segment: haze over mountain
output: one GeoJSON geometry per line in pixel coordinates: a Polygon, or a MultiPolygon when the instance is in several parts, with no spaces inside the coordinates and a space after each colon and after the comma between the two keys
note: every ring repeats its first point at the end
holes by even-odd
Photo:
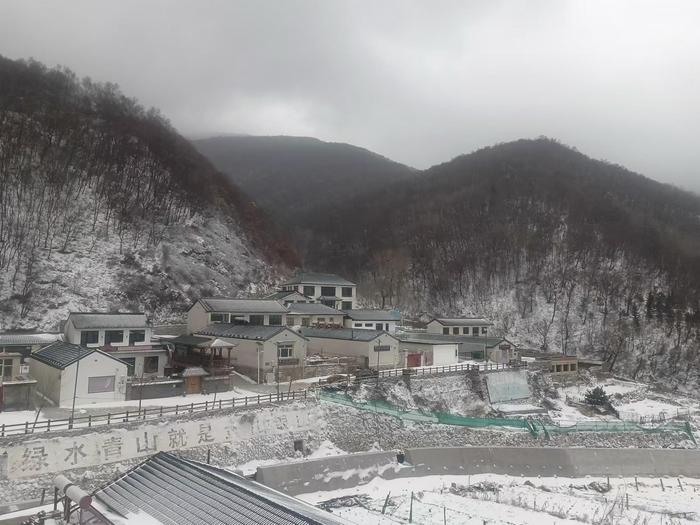
{"type": "Polygon", "coordinates": [[[147,111],[112,85],[78,80],[72,72],[62,69],[48,69],[36,62],[11,61],[0,56],[0,330],[21,327],[52,328],[72,310],[129,308],[153,313],[156,321],[173,317],[195,297],[220,293],[232,295],[269,282],[276,271],[296,262],[294,250],[279,236],[266,216],[174,130],[156,110],[147,111]]]}
{"type": "Polygon", "coordinates": [[[269,213],[277,217],[282,224],[297,224],[305,217],[315,218],[319,208],[334,207],[356,196],[384,187],[389,184],[410,179],[417,171],[365,149],[347,144],[324,142],[314,138],[279,136],[226,136],[192,141],[196,148],[211,160],[214,165],[253,198],[269,213]]]}

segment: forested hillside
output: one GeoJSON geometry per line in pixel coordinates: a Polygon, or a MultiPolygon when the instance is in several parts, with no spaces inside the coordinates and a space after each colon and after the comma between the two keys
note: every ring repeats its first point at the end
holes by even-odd
{"type": "Polygon", "coordinates": [[[297,262],[294,250],[274,233],[270,221],[225,177],[214,168],[154,110],[147,111],[112,85],[78,79],[66,69],[49,69],[36,62],[13,61],[0,57],[0,330],[21,327],[51,328],[72,309],[141,308],[161,319],[174,315],[199,294],[232,293],[248,288],[252,282],[268,282],[274,270],[297,262]]]}
{"type": "Polygon", "coordinates": [[[286,226],[298,226],[307,216],[313,221],[317,216],[318,210],[336,206],[353,197],[382,188],[389,184],[412,178],[417,171],[362,148],[346,144],[324,142],[314,138],[282,136],[227,136],[193,141],[198,150],[209,158],[219,170],[226,174],[261,206],[286,226]]]}
{"type": "Polygon", "coordinates": [[[492,316],[502,332],[532,346],[558,351],[579,351],[603,358],[615,370],[639,376],[669,375],[678,381],[698,377],[700,341],[700,197],[651,180],[611,164],[595,160],[549,139],[519,141],[487,148],[427,170],[413,180],[322,211],[323,221],[308,222],[316,240],[306,255],[307,266],[346,274],[361,281],[361,291],[378,305],[396,305],[413,314],[424,310],[455,314],[472,313],[492,316]]]}

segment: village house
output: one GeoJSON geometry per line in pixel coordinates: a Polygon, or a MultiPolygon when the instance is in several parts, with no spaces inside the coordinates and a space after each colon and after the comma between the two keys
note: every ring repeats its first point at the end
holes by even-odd
{"type": "Polygon", "coordinates": [[[308,339],[308,352],[324,355],[349,357],[355,359],[357,367],[377,369],[396,368],[402,366],[399,350],[399,340],[394,336],[383,331],[365,329],[357,330],[353,329],[311,328],[302,327],[299,332],[308,339]]]}
{"type": "Polygon", "coordinates": [[[146,314],[138,313],[70,312],[64,326],[64,337],[67,342],[89,348],[98,348],[128,364],[128,376],[138,378],[164,377],[168,362],[168,356],[166,350],[158,343],[152,341],[152,327],[146,314]]]}
{"type": "Polygon", "coordinates": [[[344,316],[343,312],[319,303],[291,303],[287,305],[288,314],[286,322],[287,326],[303,326],[342,327],[344,316]]]}
{"type": "Polygon", "coordinates": [[[55,406],[71,406],[74,396],[76,404],[98,403],[102,401],[122,401],[126,399],[127,363],[96,348],[90,348],[62,341],[57,341],[33,353],[29,359],[30,374],[37,382],[37,393],[55,406]]]}
{"type": "Polygon", "coordinates": [[[351,310],[356,308],[357,303],[356,284],[336,275],[332,274],[309,272],[301,272],[296,275],[281,285],[281,290],[290,292],[295,291],[316,301],[329,307],[341,310],[351,310]]]}
{"type": "Polygon", "coordinates": [[[460,317],[462,318],[434,318],[427,323],[427,332],[432,334],[453,335],[485,336],[488,334],[488,328],[494,324],[483,318],[460,317]]]}
{"type": "Polygon", "coordinates": [[[36,351],[42,347],[58,340],[63,340],[63,334],[59,333],[0,333],[0,353],[18,353],[24,358],[29,357],[31,353],[36,351]]]}
{"type": "Polygon", "coordinates": [[[277,291],[262,298],[264,299],[275,300],[280,302],[286,306],[293,303],[313,303],[316,301],[310,297],[308,297],[295,290],[291,291],[285,290],[277,291]]]}
{"type": "Polygon", "coordinates": [[[260,383],[265,382],[274,383],[303,378],[303,367],[307,352],[307,338],[285,326],[252,326],[225,324],[212,324],[195,333],[193,337],[200,339],[222,340],[233,345],[233,350],[231,354],[231,365],[236,371],[244,374],[260,383]]]}
{"type": "Polygon", "coordinates": [[[192,305],[187,314],[187,332],[192,334],[214,323],[262,326],[282,326],[286,324],[287,308],[277,300],[263,299],[238,299],[216,298],[201,298],[192,305]]]}
{"type": "Polygon", "coordinates": [[[365,329],[382,330],[391,333],[396,332],[396,327],[401,321],[401,313],[397,310],[365,309],[354,309],[345,311],[345,320],[344,322],[345,328],[365,329]]]}
{"type": "Polygon", "coordinates": [[[400,342],[399,346],[402,357],[403,367],[440,366],[456,364],[459,362],[459,351],[460,343],[454,340],[446,338],[440,338],[432,334],[407,332],[396,334],[400,342]]]}

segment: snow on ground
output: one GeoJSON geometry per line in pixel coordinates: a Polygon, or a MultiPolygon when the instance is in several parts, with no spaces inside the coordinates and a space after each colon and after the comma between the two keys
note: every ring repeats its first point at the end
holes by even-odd
{"type": "Polygon", "coordinates": [[[255,474],[258,466],[266,466],[280,464],[282,463],[287,464],[291,462],[308,460],[347,454],[347,452],[343,450],[328,440],[323,440],[316,449],[315,449],[308,455],[302,458],[299,456],[294,456],[282,459],[272,459],[254,460],[235,465],[231,465],[225,468],[236,471],[242,471],[244,475],[248,475],[255,474]]]}
{"type": "Polygon", "coordinates": [[[409,523],[412,491],[414,493],[412,522],[427,525],[448,523],[452,525],[469,524],[519,524],[536,525],[549,524],[614,523],[620,525],[650,523],[694,524],[700,516],[700,479],[666,479],[663,491],[658,479],[638,478],[638,489],[633,478],[611,478],[609,491],[606,478],[527,478],[488,474],[470,476],[431,476],[387,480],[377,477],[367,484],[345,489],[304,494],[297,496],[302,500],[331,510],[336,515],[356,524],[372,523],[381,524],[409,523]],[[388,494],[389,499],[384,516],[381,511],[388,494]]]}

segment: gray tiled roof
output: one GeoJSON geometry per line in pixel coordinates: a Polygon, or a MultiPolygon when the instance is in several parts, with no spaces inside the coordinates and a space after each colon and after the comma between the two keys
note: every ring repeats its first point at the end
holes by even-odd
{"type": "Polygon", "coordinates": [[[183,459],[169,453],[160,452],[120,478],[97,491],[95,497],[99,505],[121,515],[144,512],[163,525],[339,525],[346,523],[327,512],[226,470],[194,461],[183,459]]]}
{"type": "Polygon", "coordinates": [[[308,284],[320,285],[341,286],[355,286],[355,283],[334,274],[321,273],[315,272],[300,272],[285,282],[281,285],[308,284]]]}
{"type": "Polygon", "coordinates": [[[282,304],[275,300],[261,299],[237,299],[215,298],[201,298],[200,301],[206,311],[213,312],[246,313],[286,313],[286,309],[282,304]]]}
{"type": "Polygon", "coordinates": [[[297,291],[291,290],[293,291],[286,291],[278,291],[268,295],[264,297],[264,299],[277,300],[282,300],[290,296],[295,295],[300,296],[298,297],[303,297],[310,301],[313,299],[308,297],[297,291]]]}
{"type": "Polygon", "coordinates": [[[55,341],[62,340],[63,336],[62,334],[52,333],[21,333],[17,334],[9,333],[0,333],[0,346],[19,346],[42,345],[47,345],[55,341]]]}
{"type": "Polygon", "coordinates": [[[90,312],[71,312],[68,318],[77,329],[121,328],[145,328],[148,324],[148,319],[145,313],[112,313],[90,312]]]}
{"type": "Polygon", "coordinates": [[[290,330],[284,326],[269,326],[247,325],[239,325],[220,323],[209,325],[205,328],[197,332],[197,335],[203,335],[222,338],[249,339],[262,341],[267,340],[285,330],[290,330]]]}
{"type": "Polygon", "coordinates": [[[171,335],[176,336],[183,335],[187,333],[187,324],[171,324],[169,325],[163,325],[153,326],[152,332],[154,336],[163,335],[171,335]]]}
{"type": "Polygon", "coordinates": [[[288,305],[288,311],[290,315],[321,315],[338,316],[342,318],[344,314],[342,311],[329,307],[320,303],[293,303],[288,305]]]}
{"type": "Polygon", "coordinates": [[[321,338],[338,339],[352,341],[363,341],[367,342],[373,340],[379,336],[385,334],[390,335],[383,331],[368,329],[348,329],[350,328],[333,329],[301,327],[301,333],[308,338],[321,338]]]}
{"type": "Polygon", "coordinates": [[[210,339],[206,337],[200,337],[189,335],[182,335],[168,340],[164,343],[180,344],[188,346],[205,346],[209,344],[210,339]]]}
{"type": "Polygon", "coordinates": [[[401,321],[401,315],[399,310],[364,309],[355,309],[351,310],[345,310],[344,314],[351,319],[361,321],[401,321]]]}
{"type": "Polygon", "coordinates": [[[494,324],[489,321],[483,318],[463,318],[436,318],[432,320],[439,322],[440,324],[452,326],[491,326],[494,324]]]}
{"type": "Polygon", "coordinates": [[[30,358],[46,364],[55,368],[64,369],[79,360],[93,353],[97,352],[117,361],[124,362],[117,358],[94,348],[87,348],[77,345],[61,341],[57,341],[31,354],[30,358]]]}

